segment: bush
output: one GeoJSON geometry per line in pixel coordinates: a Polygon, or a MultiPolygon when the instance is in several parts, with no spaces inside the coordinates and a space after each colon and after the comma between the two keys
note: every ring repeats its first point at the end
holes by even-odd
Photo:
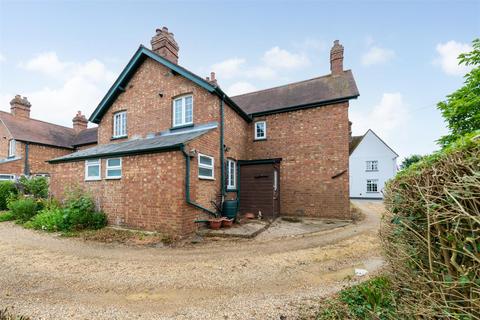
{"type": "Polygon", "coordinates": [[[46,177],[28,177],[22,176],[19,180],[20,185],[23,190],[24,194],[31,195],[37,198],[48,198],[48,187],[49,189],[48,180],[46,177]]]}
{"type": "Polygon", "coordinates": [[[395,271],[393,275],[397,287],[402,293],[401,304],[404,309],[405,317],[418,318],[480,319],[480,240],[479,236],[480,224],[480,134],[476,133],[462,139],[442,151],[425,158],[400,173],[386,185],[385,203],[387,210],[382,229],[382,238],[389,263],[395,271]]]}
{"type": "Polygon", "coordinates": [[[107,220],[105,214],[101,212],[85,211],[80,210],[76,209],[64,209],[65,224],[67,227],[66,231],[74,230],[91,229],[99,229],[103,227],[107,224],[107,220]]]}
{"type": "Polygon", "coordinates": [[[38,205],[36,200],[32,198],[26,197],[22,197],[16,200],[8,202],[8,206],[15,220],[17,220],[21,222],[25,222],[29,220],[36,215],[38,209],[38,205]]]}
{"type": "Polygon", "coordinates": [[[64,213],[62,209],[58,208],[54,208],[52,209],[47,209],[43,210],[33,217],[32,220],[26,223],[26,227],[43,230],[50,231],[59,231],[68,229],[65,223],[64,213]]]}
{"type": "Polygon", "coordinates": [[[10,181],[0,181],[0,210],[6,210],[7,208],[8,199],[13,195],[15,195],[18,193],[14,183],[10,181]]]}
{"type": "Polygon", "coordinates": [[[12,212],[8,211],[0,213],[0,222],[10,221],[15,220],[14,216],[13,216],[12,212]]]}

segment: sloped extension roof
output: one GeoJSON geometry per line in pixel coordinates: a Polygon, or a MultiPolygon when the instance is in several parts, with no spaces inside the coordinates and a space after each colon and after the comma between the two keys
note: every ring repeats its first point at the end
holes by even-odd
{"type": "Polygon", "coordinates": [[[40,144],[71,149],[78,145],[92,144],[97,142],[97,128],[87,129],[82,131],[77,135],[73,129],[73,128],[66,127],[30,118],[22,118],[14,116],[8,112],[0,111],[0,121],[2,121],[12,136],[15,140],[40,144]]]}
{"type": "Polygon", "coordinates": [[[137,155],[164,151],[178,149],[185,143],[195,139],[215,128],[210,127],[205,129],[162,135],[149,138],[134,140],[118,143],[106,144],[78,151],[55,159],[49,160],[50,163],[64,162],[95,158],[99,158],[115,156],[137,155]]]}
{"type": "Polygon", "coordinates": [[[105,113],[120,93],[125,91],[125,86],[138,68],[146,58],[150,58],[158,62],[171,70],[175,73],[180,75],[190,80],[211,93],[218,95],[221,98],[247,121],[250,122],[252,119],[233,101],[217,86],[215,86],[195,74],[180,66],[171,62],[152,51],[141,45],[135,53],[105,96],[101,101],[88,120],[98,124],[105,113]]]}
{"type": "Polygon", "coordinates": [[[380,141],[390,150],[398,157],[399,155],[388,145],[372,130],[370,129],[368,129],[364,135],[360,136],[352,136],[352,140],[349,145],[349,154],[351,155],[353,152],[360,144],[366,135],[370,132],[380,141]]]}
{"type": "Polygon", "coordinates": [[[352,72],[348,70],[339,75],[328,75],[285,85],[268,89],[231,97],[232,100],[244,110],[247,114],[254,115],[259,115],[276,113],[289,111],[350,100],[358,97],[359,93],[352,72]]]}

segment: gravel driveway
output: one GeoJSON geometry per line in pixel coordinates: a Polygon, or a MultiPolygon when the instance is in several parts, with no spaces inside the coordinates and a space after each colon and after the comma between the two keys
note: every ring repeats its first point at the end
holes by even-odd
{"type": "Polygon", "coordinates": [[[141,248],[85,242],[79,240],[58,238],[51,235],[24,229],[11,223],[0,223],[0,307],[13,306],[18,313],[30,316],[34,319],[279,319],[282,315],[289,319],[294,319],[300,305],[308,306],[317,299],[333,293],[349,282],[344,278],[352,274],[353,267],[362,266],[373,272],[383,264],[377,235],[380,215],[383,206],[380,202],[358,201],[356,203],[366,215],[366,219],[357,224],[301,237],[291,237],[267,241],[259,239],[253,240],[211,242],[183,248],[141,248]]]}

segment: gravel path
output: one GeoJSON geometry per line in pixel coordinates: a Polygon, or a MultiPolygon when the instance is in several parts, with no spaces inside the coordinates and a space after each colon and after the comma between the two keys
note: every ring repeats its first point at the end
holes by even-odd
{"type": "Polygon", "coordinates": [[[86,242],[79,240],[58,238],[51,235],[24,229],[11,223],[0,223],[0,307],[13,306],[18,313],[28,315],[35,319],[279,319],[282,315],[289,319],[295,319],[299,306],[312,304],[317,299],[335,292],[348,283],[345,277],[352,274],[353,267],[362,266],[373,272],[383,264],[377,234],[382,204],[378,202],[358,201],[356,203],[366,215],[366,219],[357,224],[301,237],[291,237],[272,240],[252,240],[211,242],[183,248],[141,248],[86,242]]]}

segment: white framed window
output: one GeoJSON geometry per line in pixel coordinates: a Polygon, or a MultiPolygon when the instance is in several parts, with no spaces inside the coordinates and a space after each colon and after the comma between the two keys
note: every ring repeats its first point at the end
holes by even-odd
{"type": "Polygon", "coordinates": [[[204,179],[209,179],[213,180],[214,178],[214,159],[213,157],[201,154],[198,154],[198,173],[199,178],[204,179]]]}
{"type": "Polygon", "coordinates": [[[368,179],[367,182],[367,193],[374,193],[378,192],[378,179],[368,179]]]}
{"type": "Polygon", "coordinates": [[[378,171],[378,160],[374,160],[372,161],[366,161],[366,171],[378,171]]]}
{"type": "Polygon", "coordinates": [[[12,174],[0,174],[0,181],[14,181],[16,180],[16,176],[12,174]]]}
{"type": "Polygon", "coordinates": [[[89,181],[90,180],[101,180],[101,160],[99,159],[93,159],[91,160],[86,160],[85,163],[85,180],[89,181]]]}
{"type": "Polygon", "coordinates": [[[10,141],[9,139],[8,156],[9,157],[14,157],[16,153],[16,141],[13,139],[11,139],[10,141]]]}
{"type": "Polygon", "coordinates": [[[106,160],[106,176],[105,174],[106,179],[120,179],[122,176],[122,159],[120,158],[111,158],[106,160]]]}
{"type": "Polygon", "coordinates": [[[231,159],[227,159],[227,166],[226,170],[227,174],[227,189],[233,190],[231,189],[236,189],[236,179],[237,171],[236,169],[237,165],[235,160],[231,159]]]}
{"type": "Polygon", "coordinates": [[[266,130],[266,121],[257,121],[259,122],[255,122],[254,127],[255,140],[267,139],[265,138],[267,137],[266,130]]]}
{"type": "Polygon", "coordinates": [[[173,100],[173,108],[172,112],[173,116],[173,127],[181,126],[186,125],[193,124],[193,95],[188,95],[177,98],[173,100]]]}
{"type": "Polygon", "coordinates": [[[113,138],[126,137],[127,135],[127,112],[125,111],[121,111],[123,112],[118,112],[113,115],[113,138]]]}

